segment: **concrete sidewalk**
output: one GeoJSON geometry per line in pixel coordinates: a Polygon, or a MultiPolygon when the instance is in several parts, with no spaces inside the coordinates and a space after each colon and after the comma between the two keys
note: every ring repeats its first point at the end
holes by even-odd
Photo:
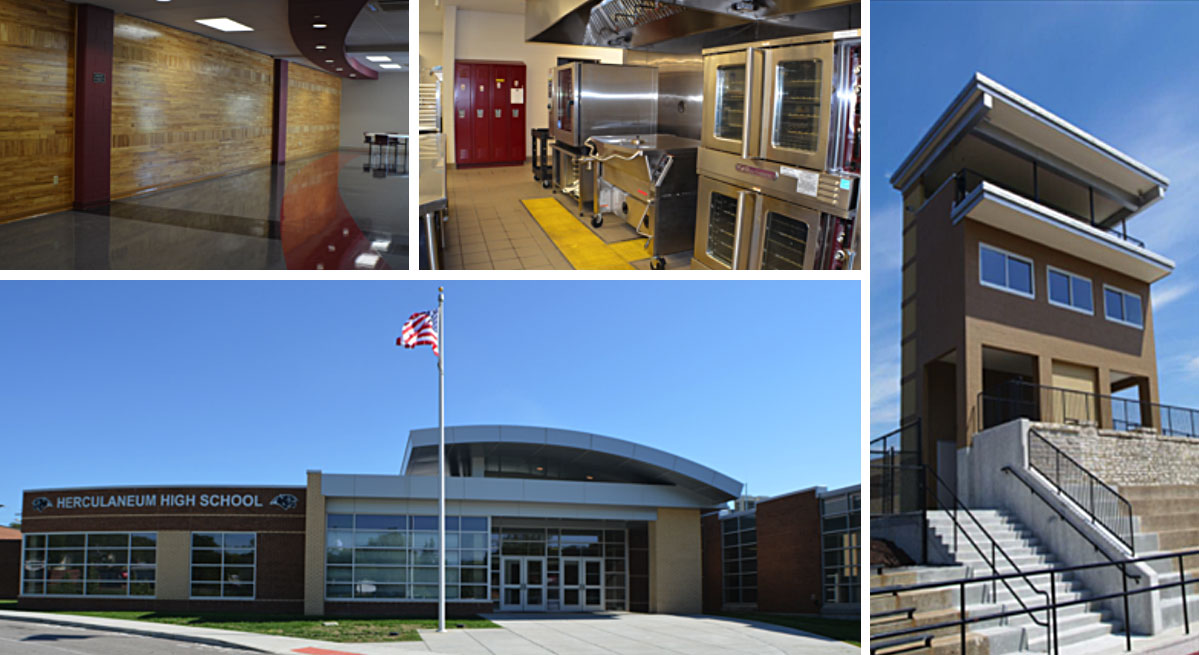
{"type": "Polygon", "coordinates": [[[604,612],[585,614],[485,614],[501,628],[455,629],[439,634],[433,630],[418,631],[423,641],[372,643],[338,643],[198,627],[52,613],[0,610],[0,619],[90,628],[229,647],[264,653],[313,655],[394,655],[406,653],[437,653],[446,655],[724,655],[728,653],[774,655],[858,655],[861,649],[843,642],[775,625],[722,617],[604,612]]]}

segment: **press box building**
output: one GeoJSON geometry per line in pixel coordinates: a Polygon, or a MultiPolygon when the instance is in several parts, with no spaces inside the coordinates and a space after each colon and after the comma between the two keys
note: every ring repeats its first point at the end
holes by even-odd
{"type": "MultiPolygon", "coordinates": [[[[25,492],[20,606],[33,609],[105,608],[204,611],[257,611],[310,614],[433,615],[438,592],[437,429],[411,431],[399,475],[363,475],[308,472],[306,487],[56,489],[25,492]]],[[[693,613],[702,611],[701,517],[740,495],[743,483],[682,457],[620,439],[557,429],[514,426],[473,426],[446,428],[446,561],[448,610],[453,616],[493,611],[574,611],[607,610],[693,613]]]]}

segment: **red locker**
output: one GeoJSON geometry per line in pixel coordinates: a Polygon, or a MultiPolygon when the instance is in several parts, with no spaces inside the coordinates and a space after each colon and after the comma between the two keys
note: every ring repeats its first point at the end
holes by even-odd
{"type": "Polygon", "coordinates": [[[462,164],[474,163],[470,146],[473,142],[470,117],[471,113],[471,91],[472,79],[470,66],[466,64],[456,64],[455,69],[454,96],[454,124],[455,128],[456,158],[457,163],[462,164]]]}
{"type": "Polygon", "coordinates": [[[458,165],[501,164],[519,164],[524,162],[526,149],[525,120],[527,98],[525,92],[525,67],[524,63],[472,61],[456,61],[455,66],[454,102],[456,155],[458,165]]]}

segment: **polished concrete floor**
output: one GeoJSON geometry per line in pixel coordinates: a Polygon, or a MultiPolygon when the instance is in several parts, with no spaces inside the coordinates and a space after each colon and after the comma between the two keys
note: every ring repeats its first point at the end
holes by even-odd
{"type": "MultiPolygon", "coordinates": [[[[447,167],[447,197],[449,204],[449,219],[446,223],[444,262],[447,269],[572,269],[571,265],[521,203],[523,199],[557,197],[532,178],[531,166],[527,165],[460,169],[447,167]]],[[[590,227],[589,214],[579,220],[607,243],[637,238],[637,232],[624,222],[610,216],[599,229],[590,227]]],[[[667,257],[667,269],[689,268],[690,252],[667,257]]],[[[649,258],[632,263],[635,268],[650,269],[649,258]]],[[[562,204],[577,215],[577,205],[570,198],[562,204]]]]}
{"type": "Polygon", "coordinates": [[[0,224],[0,269],[408,269],[408,175],[364,169],[366,154],[343,150],[120,200],[94,209],[61,212],[0,224]]]}

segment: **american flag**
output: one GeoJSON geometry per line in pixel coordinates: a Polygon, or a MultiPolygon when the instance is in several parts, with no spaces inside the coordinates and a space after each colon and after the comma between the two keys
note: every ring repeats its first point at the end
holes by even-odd
{"type": "Polygon", "coordinates": [[[403,325],[401,337],[397,338],[396,344],[410,349],[423,345],[431,345],[434,354],[439,356],[438,341],[438,310],[414,313],[403,325]]]}

